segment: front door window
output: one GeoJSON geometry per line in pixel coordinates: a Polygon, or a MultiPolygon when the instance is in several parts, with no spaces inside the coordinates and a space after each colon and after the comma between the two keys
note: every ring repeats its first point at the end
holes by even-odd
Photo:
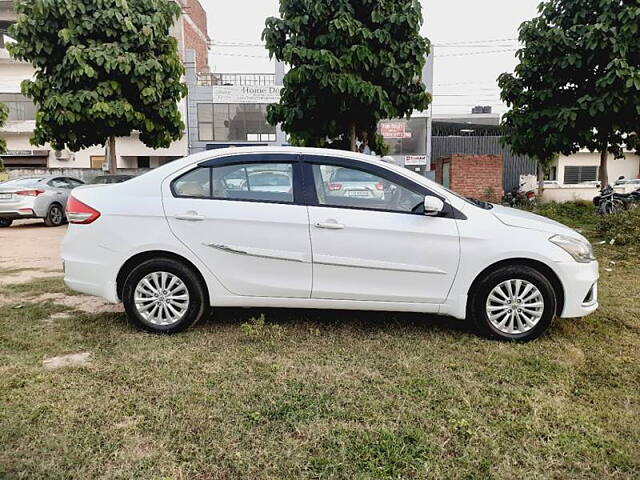
{"type": "Polygon", "coordinates": [[[423,203],[424,195],[413,191],[386,179],[365,171],[341,166],[323,165],[313,165],[314,178],[319,205],[336,207],[355,208],[393,212],[411,213],[416,211],[423,203]]]}

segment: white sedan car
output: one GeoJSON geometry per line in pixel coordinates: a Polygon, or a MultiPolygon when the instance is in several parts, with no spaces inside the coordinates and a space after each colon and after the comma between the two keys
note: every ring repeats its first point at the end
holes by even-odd
{"type": "Polygon", "coordinates": [[[504,207],[468,200],[410,171],[368,156],[341,151],[284,147],[257,147],[204,152],[181,159],[121,184],[75,189],[66,207],[70,225],[62,246],[66,283],[72,289],[124,304],[128,317],[136,326],[153,332],[172,333],[182,331],[207,315],[210,307],[280,307],[425,312],[469,320],[482,335],[505,340],[531,340],[546,331],[554,317],[583,317],[597,309],[598,266],[588,241],[576,231],[543,217],[504,207]],[[332,178],[322,174],[337,167],[362,172],[379,180],[390,194],[382,196],[344,196],[331,188],[332,178]],[[251,188],[251,181],[240,184],[235,180],[262,171],[290,175],[292,188],[275,191],[251,188]]]}

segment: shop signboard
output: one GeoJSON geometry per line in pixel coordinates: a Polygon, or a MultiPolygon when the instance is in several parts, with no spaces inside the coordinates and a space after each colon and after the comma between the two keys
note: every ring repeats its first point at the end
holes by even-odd
{"type": "Polygon", "coordinates": [[[270,104],[279,102],[282,86],[213,86],[213,103],[218,104],[270,104]]]}
{"type": "Polygon", "coordinates": [[[427,165],[427,156],[425,155],[408,155],[406,156],[405,157],[405,166],[422,166],[427,165]]]}
{"type": "Polygon", "coordinates": [[[399,139],[412,138],[412,133],[407,131],[406,130],[406,123],[402,122],[382,122],[379,128],[380,134],[386,139],[399,139]]]}

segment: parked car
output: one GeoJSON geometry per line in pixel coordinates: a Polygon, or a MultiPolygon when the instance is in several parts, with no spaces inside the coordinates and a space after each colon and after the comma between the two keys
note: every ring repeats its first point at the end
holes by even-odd
{"type": "Polygon", "coordinates": [[[107,184],[122,183],[135,177],[132,175],[103,175],[93,178],[88,184],[107,184]]]}
{"type": "MultiPolygon", "coordinates": [[[[385,184],[380,178],[365,171],[339,167],[332,170],[327,185],[327,190],[334,196],[359,197],[369,197],[384,198],[385,192],[385,184]]],[[[323,170],[320,174],[326,180],[326,175],[323,170]]]]}
{"type": "Polygon", "coordinates": [[[186,329],[207,315],[210,307],[281,307],[424,312],[447,315],[472,322],[480,333],[493,338],[522,341],[534,339],[547,330],[554,317],[572,318],[585,316],[597,309],[598,264],[588,241],[573,229],[532,213],[466,199],[417,174],[371,156],[339,151],[285,147],[248,147],[242,150],[226,149],[199,153],[163,166],[128,182],[98,188],[84,187],[74,190],[67,207],[70,224],[62,248],[66,285],[75,290],[123,303],[131,323],[152,332],[175,333],[186,329]],[[224,179],[250,167],[253,173],[286,169],[292,171],[292,191],[251,191],[226,186],[224,179]],[[369,180],[385,184],[394,195],[347,197],[327,187],[337,179],[322,174],[337,168],[367,173],[369,180]]]}
{"type": "Polygon", "coordinates": [[[269,192],[288,192],[292,187],[292,172],[268,171],[264,171],[251,174],[248,175],[248,180],[242,183],[240,187],[242,189],[247,189],[252,191],[269,192]]]}
{"type": "Polygon", "coordinates": [[[636,185],[640,187],[640,179],[628,179],[622,178],[624,179],[618,179],[615,183],[616,186],[623,185],[636,185]]]}
{"type": "Polygon", "coordinates": [[[41,176],[39,177],[25,177],[0,183],[0,227],[9,227],[13,221],[19,219],[42,218],[47,226],[59,226],[66,223],[65,206],[71,190],[84,184],[81,180],[69,177],[53,176],[41,176]]]}

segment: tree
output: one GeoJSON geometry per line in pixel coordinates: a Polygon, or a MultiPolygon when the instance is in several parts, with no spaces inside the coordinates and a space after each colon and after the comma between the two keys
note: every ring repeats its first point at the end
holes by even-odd
{"type": "Polygon", "coordinates": [[[280,0],[280,18],[267,18],[263,37],[271,56],[288,64],[290,68],[284,79],[284,86],[279,103],[268,107],[267,120],[274,125],[280,123],[295,145],[342,148],[355,151],[359,140],[366,143],[379,154],[384,154],[387,149],[382,138],[377,132],[377,124],[381,119],[408,117],[413,110],[424,110],[428,108],[431,98],[421,80],[422,69],[430,49],[430,42],[418,33],[423,21],[419,0],[387,0],[383,2],[368,0],[280,0]]]}
{"type": "Polygon", "coordinates": [[[516,153],[544,159],[556,153],[573,154],[583,148],[601,153],[600,180],[603,185],[608,184],[607,160],[610,153],[619,159],[630,146],[631,133],[638,130],[640,115],[640,6],[637,0],[549,0],[539,5],[539,16],[522,24],[519,31],[519,39],[523,46],[517,53],[519,61],[514,74],[502,74],[499,79],[502,100],[511,108],[502,119],[507,131],[505,140],[516,153]]]}
{"type": "Polygon", "coordinates": [[[169,35],[169,29],[180,14],[180,8],[171,0],[17,0],[17,21],[7,32],[16,42],[7,46],[14,58],[32,63],[36,70],[34,80],[23,81],[22,92],[37,105],[36,127],[31,142],[35,145],[43,145],[48,142],[57,150],[67,148],[74,151],[94,145],[111,145],[109,163],[111,173],[116,172],[115,138],[129,135],[138,130],[141,141],[151,148],[167,147],[182,136],[185,128],[178,107],[178,101],[186,95],[186,87],[181,80],[184,69],[178,54],[176,40],[169,35]]]}
{"type": "MultiPolygon", "coordinates": [[[[0,103],[0,129],[4,126],[6,121],[8,117],[8,113],[9,113],[8,109],[5,104],[0,103]]],[[[6,153],[6,141],[0,137],[0,154],[6,153]]],[[[3,167],[2,163],[2,159],[0,159],[0,173],[3,167]]]]}

